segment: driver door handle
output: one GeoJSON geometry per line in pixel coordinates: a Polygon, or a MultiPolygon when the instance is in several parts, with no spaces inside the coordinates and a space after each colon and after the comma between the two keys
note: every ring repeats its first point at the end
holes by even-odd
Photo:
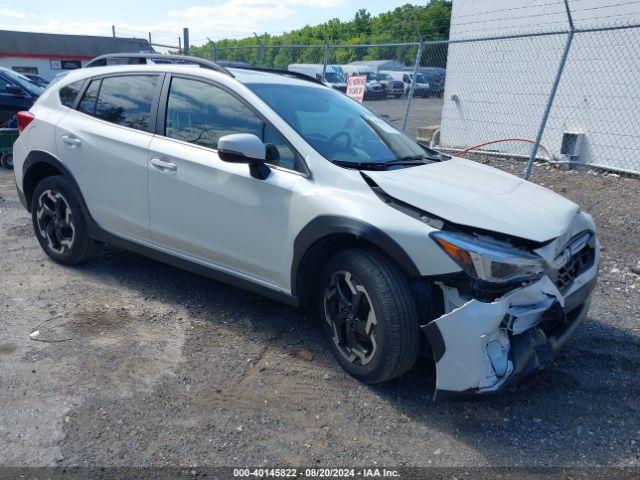
{"type": "Polygon", "coordinates": [[[152,158],[149,163],[156,169],[162,172],[173,172],[177,171],[177,166],[175,163],[169,162],[164,161],[158,158],[152,158]]]}
{"type": "Polygon", "coordinates": [[[72,148],[81,146],[82,142],[80,139],[71,136],[65,135],[61,136],[63,143],[72,148]]]}

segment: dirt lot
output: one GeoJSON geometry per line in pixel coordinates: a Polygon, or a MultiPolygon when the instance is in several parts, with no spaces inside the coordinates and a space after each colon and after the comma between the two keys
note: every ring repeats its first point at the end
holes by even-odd
{"type": "MultiPolygon", "coordinates": [[[[335,365],[313,316],[270,300],[107,246],[94,261],[78,268],[66,268],[49,261],[37,244],[28,217],[15,196],[13,174],[0,168],[0,320],[0,465],[226,465],[397,466],[640,465],[640,277],[629,270],[640,260],[640,180],[535,167],[534,180],[571,197],[596,217],[603,245],[601,279],[588,320],[553,365],[502,395],[485,401],[439,404],[431,403],[434,380],[433,363],[425,358],[405,377],[383,386],[364,386],[347,376],[335,365]],[[29,339],[34,328],[47,343],[29,339]]],[[[502,163],[520,175],[524,164],[502,163]]]]}

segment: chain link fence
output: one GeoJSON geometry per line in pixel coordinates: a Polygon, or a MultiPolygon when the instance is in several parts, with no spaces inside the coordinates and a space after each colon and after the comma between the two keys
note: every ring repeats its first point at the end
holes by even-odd
{"type": "Polygon", "coordinates": [[[640,26],[634,24],[576,28],[569,15],[568,29],[497,36],[455,37],[447,41],[356,45],[261,45],[218,48],[214,46],[203,55],[226,66],[241,65],[297,71],[321,80],[335,89],[346,91],[348,77],[355,74],[368,75],[364,104],[415,137],[445,151],[460,154],[473,153],[528,160],[527,177],[535,158],[559,163],[582,164],[635,174],[640,173],[640,97],[638,90],[640,75],[640,26]]]}

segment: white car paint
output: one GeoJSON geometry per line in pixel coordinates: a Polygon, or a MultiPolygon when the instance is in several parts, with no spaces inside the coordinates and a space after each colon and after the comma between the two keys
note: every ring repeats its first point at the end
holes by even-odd
{"type": "Polygon", "coordinates": [[[101,225],[113,233],[149,241],[147,191],[147,172],[148,150],[154,135],[146,132],[136,131],[94,118],[81,112],[69,109],[57,124],[55,134],[57,155],[63,159],[75,176],[79,186],[95,220],[101,225]]]}
{"type": "MultiPolygon", "coordinates": [[[[300,85],[321,89],[326,87],[276,75],[242,70],[232,70],[236,78],[211,70],[160,64],[101,67],[72,71],[49,88],[30,110],[36,117],[14,145],[15,174],[19,190],[23,184],[25,158],[34,150],[47,152],[65,165],[77,180],[91,217],[107,232],[136,243],[251,282],[275,292],[294,295],[291,275],[296,237],[311,221],[326,216],[355,220],[374,227],[392,239],[414,264],[420,277],[436,277],[461,272],[461,267],[442,251],[428,235],[440,227],[411,216],[380,200],[358,170],[343,168],[326,160],[244,83],[252,82],[300,85]],[[62,106],[57,90],[77,80],[110,73],[149,72],[183,73],[188,68],[190,75],[214,81],[235,92],[267,119],[301,155],[310,172],[301,172],[273,166],[267,179],[261,181],[250,176],[247,165],[220,161],[217,150],[111,124],[62,106]]],[[[571,238],[580,231],[596,232],[593,221],[570,201],[546,189],[481,164],[455,158],[444,162],[397,170],[364,172],[392,198],[456,224],[548,244],[535,253],[553,263],[571,238]]],[[[501,351],[509,352],[509,337],[501,323],[508,312],[519,318],[517,333],[536,326],[553,299],[562,304],[568,296],[596,278],[598,260],[593,267],[575,280],[571,290],[561,295],[548,277],[489,302],[481,302],[439,282],[447,308],[440,318],[422,320],[438,328],[447,350],[437,363],[437,389],[450,392],[493,391],[507,381],[512,372],[493,363],[501,351]]]]}
{"type": "Polygon", "coordinates": [[[391,196],[453,222],[542,242],[546,241],[561,235],[578,211],[578,206],[567,199],[549,190],[499,170],[469,160],[455,158],[447,162],[395,171],[366,173],[372,178],[391,196]]]}

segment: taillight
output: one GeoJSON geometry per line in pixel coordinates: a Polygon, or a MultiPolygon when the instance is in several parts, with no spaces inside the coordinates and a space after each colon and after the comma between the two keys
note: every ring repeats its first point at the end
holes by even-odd
{"type": "Polygon", "coordinates": [[[27,111],[21,111],[17,113],[17,119],[18,129],[21,134],[27,127],[35,118],[33,114],[27,111]]]}

